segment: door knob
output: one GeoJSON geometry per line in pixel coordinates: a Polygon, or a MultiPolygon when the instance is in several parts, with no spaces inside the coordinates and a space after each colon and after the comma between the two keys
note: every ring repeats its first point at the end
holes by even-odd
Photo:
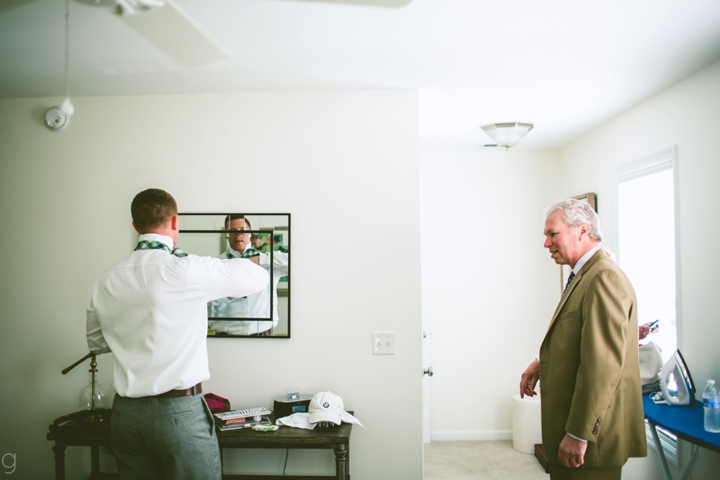
{"type": "Polygon", "coordinates": [[[429,368],[423,371],[423,375],[428,375],[426,376],[432,377],[433,375],[433,371],[432,367],[429,367],[429,368]]]}

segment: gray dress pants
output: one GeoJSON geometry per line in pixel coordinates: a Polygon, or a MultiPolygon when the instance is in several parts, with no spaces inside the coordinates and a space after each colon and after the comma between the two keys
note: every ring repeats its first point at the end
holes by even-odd
{"type": "Polygon", "coordinates": [[[222,468],[217,437],[214,430],[213,417],[202,395],[198,394],[183,397],[161,398],[154,397],[130,398],[115,396],[111,426],[112,443],[121,479],[220,480],[222,476],[222,468]]]}

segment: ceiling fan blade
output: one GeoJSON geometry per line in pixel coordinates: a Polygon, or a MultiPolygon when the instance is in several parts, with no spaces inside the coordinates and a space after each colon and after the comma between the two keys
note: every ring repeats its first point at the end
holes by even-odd
{"type": "Polygon", "coordinates": [[[284,0],[286,1],[309,2],[344,4],[368,6],[372,6],[396,8],[402,7],[410,3],[413,0],[284,0]]]}
{"type": "Polygon", "coordinates": [[[164,6],[146,14],[128,16],[120,15],[120,19],[175,60],[187,67],[200,67],[219,62],[230,56],[231,52],[191,17],[170,0],[165,0],[164,6]]]}
{"type": "Polygon", "coordinates": [[[0,0],[0,11],[8,9],[27,3],[29,3],[36,0],[0,0]]]}

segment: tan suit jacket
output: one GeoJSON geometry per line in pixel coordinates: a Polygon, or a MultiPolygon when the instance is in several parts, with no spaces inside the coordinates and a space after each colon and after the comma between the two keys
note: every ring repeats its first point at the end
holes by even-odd
{"type": "Polygon", "coordinates": [[[583,468],[621,467],[631,457],[646,456],[646,443],[638,357],[638,324],[636,298],[632,286],[623,271],[600,249],[584,265],[568,287],[557,307],[540,350],[540,378],[543,446],[549,462],[559,463],[557,456],[559,445],[566,433],[589,441],[583,468]]]}

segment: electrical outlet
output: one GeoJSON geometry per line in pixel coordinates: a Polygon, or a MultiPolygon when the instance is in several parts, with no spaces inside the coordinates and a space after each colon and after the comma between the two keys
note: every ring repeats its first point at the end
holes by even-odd
{"type": "Polygon", "coordinates": [[[372,337],[373,347],[372,345],[374,355],[395,355],[395,336],[394,332],[373,332],[372,337]]]}

